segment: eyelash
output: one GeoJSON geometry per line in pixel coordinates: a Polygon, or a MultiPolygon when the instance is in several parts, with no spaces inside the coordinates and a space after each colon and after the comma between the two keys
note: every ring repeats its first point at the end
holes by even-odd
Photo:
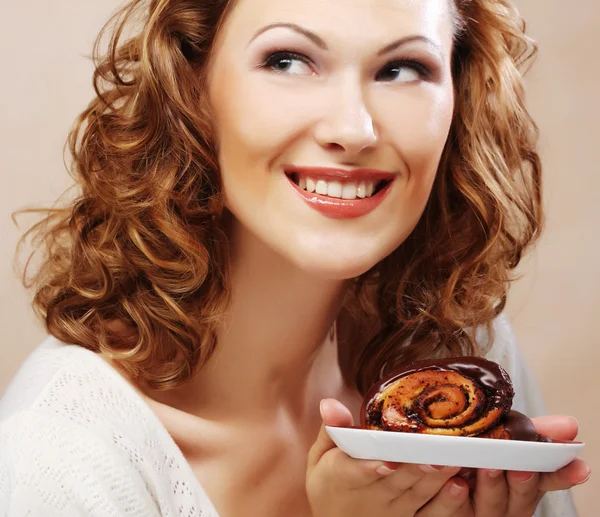
{"type": "MultiPolygon", "coordinates": [[[[293,51],[283,50],[279,50],[267,54],[263,59],[260,66],[262,68],[271,70],[278,73],[286,73],[274,69],[274,64],[278,61],[285,59],[298,60],[306,64],[311,64],[311,60],[307,56],[293,51]]],[[[386,64],[377,75],[379,75],[382,71],[397,67],[408,67],[413,69],[425,80],[430,78],[432,74],[431,69],[421,62],[413,59],[403,59],[392,61],[386,64]]]]}

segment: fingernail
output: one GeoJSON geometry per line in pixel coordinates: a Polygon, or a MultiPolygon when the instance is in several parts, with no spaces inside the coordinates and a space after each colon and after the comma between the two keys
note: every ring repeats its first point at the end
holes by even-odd
{"type": "Polygon", "coordinates": [[[382,476],[387,476],[393,473],[395,471],[384,465],[382,465],[376,468],[376,473],[382,476]]]}
{"type": "Polygon", "coordinates": [[[529,481],[534,477],[534,473],[532,473],[520,472],[518,476],[517,477],[517,481],[520,483],[525,483],[529,481]]]}
{"type": "Polygon", "coordinates": [[[455,496],[459,495],[463,492],[464,488],[464,487],[458,484],[453,482],[449,490],[449,492],[450,494],[455,496]]]}
{"type": "Polygon", "coordinates": [[[429,473],[439,472],[443,467],[435,467],[431,465],[427,465],[423,464],[418,466],[418,467],[422,472],[429,473]]]}
{"type": "Polygon", "coordinates": [[[586,466],[587,470],[587,474],[585,478],[581,481],[577,483],[578,485],[587,482],[591,475],[591,468],[588,466],[586,466]]]}
{"type": "Polygon", "coordinates": [[[502,473],[504,471],[496,469],[495,469],[491,469],[487,471],[488,476],[493,479],[499,477],[502,473]]]}
{"type": "Polygon", "coordinates": [[[324,419],[324,412],[323,407],[324,403],[324,399],[320,401],[320,415],[322,419],[323,421],[324,419]]]}

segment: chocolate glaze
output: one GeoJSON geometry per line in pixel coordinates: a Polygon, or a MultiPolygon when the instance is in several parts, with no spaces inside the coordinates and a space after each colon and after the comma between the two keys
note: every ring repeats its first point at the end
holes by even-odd
{"type": "Polygon", "coordinates": [[[504,407],[505,415],[499,423],[507,432],[512,440],[529,441],[549,441],[547,438],[538,434],[532,421],[525,415],[511,409],[514,392],[510,378],[505,370],[497,363],[478,357],[460,357],[436,360],[427,360],[410,363],[392,372],[386,379],[375,384],[366,394],[361,410],[361,417],[362,425],[365,426],[369,423],[376,423],[381,417],[380,410],[374,403],[381,392],[392,383],[401,378],[420,371],[432,369],[443,371],[455,371],[473,380],[486,394],[489,398],[489,407],[504,407]]]}
{"type": "Polygon", "coordinates": [[[431,369],[446,371],[454,371],[472,379],[486,394],[489,398],[489,407],[504,407],[507,414],[512,404],[514,393],[511,380],[506,371],[498,364],[483,358],[471,356],[433,360],[426,360],[410,363],[394,371],[383,381],[376,383],[366,394],[361,410],[361,421],[364,426],[374,418],[377,418],[377,407],[372,407],[375,397],[390,384],[402,377],[405,377],[413,373],[431,369]]]}
{"type": "Polygon", "coordinates": [[[502,423],[502,424],[506,430],[510,435],[512,440],[531,441],[548,441],[548,439],[538,434],[533,422],[525,415],[512,409],[502,423]]]}

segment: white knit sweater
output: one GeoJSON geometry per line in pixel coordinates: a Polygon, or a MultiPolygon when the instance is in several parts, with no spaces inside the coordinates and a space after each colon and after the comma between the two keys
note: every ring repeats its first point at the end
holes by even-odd
{"type": "MultiPolygon", "coordinates": [[[[169,517],[219,517],[176,444],[147,404],[117,371],[91,351],[48,338],[29,356],[13,379],[0,403],[0,517],[106,517],[110,516],[169,517]]],[[[497,341],[489,357],[506,367],[513,380],[517,395],[514,407],[532,416],[543,412],[540,398],[516,347],[514,336],[505,317],[496,320],[497,341]]],[[[577,517],[568,492],[558,492],[546,496],[535,517],[577,517]]]]}

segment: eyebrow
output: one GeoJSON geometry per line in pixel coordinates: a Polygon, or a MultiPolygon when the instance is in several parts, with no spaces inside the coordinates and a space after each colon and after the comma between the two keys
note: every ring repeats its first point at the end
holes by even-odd
{"type": "MultiPolygon", "coordinates": [[[[280,22],[267,25],[257,31],[250,40],[249,44],[259,36],[265,32],[274,28],[288,28],[308,38],[320,48],[324,50],[328,50],[327,45],[323,39],[313,32],[297,24],[284,22],[280,22]]],[[[433,40],[423,35],[411,35],[400,38],[389,44],[379,51],[377,55],[381,56],[394,50],[408,43],[415,41],[422,41],[428,44],[439,56],[443,55],[441,47],[433,40]]]]}
{"type": "Polygon", "coordinates": [[[274,23],[263,27],[256,32],[249,42],[251,42],[263,33],[274,28],[282,27],[284,28],[288,28],[303,35],[311,40],[319,47],[325,50],[329,49],[323,39],[313,32],[298,25],[293,23],[285,23],[281,22],[279,23],[274,23]]]}
{"type": "Polygon", "coordinates": [[[423,41],[435,51],[440,57],[443,56],[443,52],[439,44],[430,38],[422,35],[411,35],[399,39],[391,43],[379,51],[377,55],[381,56],[390,52],[408,43],[415,41],[423,41]]]}

